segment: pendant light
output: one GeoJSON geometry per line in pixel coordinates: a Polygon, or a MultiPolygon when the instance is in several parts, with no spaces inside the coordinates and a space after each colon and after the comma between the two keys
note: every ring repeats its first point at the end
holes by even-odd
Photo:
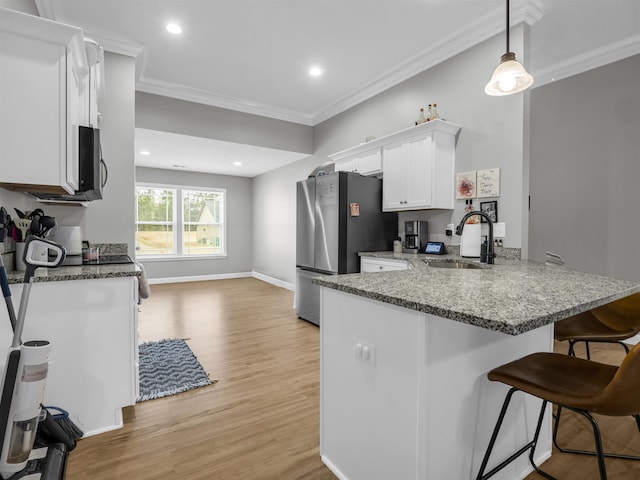
{"type": "Polygon", "coordinates": [[[515,54],[509,50],[509,0],[506,0],[506,53],[501,56],[501,63],[495,70],[490,81],[486,84],[485,93],[492,96],[501,96],[508,95],[520,92],[530,87],[533,82],[533,78],[516,59],[515,54]]]}

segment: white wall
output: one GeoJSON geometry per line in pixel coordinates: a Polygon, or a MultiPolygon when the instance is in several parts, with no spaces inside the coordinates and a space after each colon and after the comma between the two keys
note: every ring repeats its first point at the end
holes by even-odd
{"type": "MultiPolygon", "coordinates": [[[[402,83],[315,127],[313,157],[255,178],[254,183],[254,270],[293,283],[295,278],[295,182],[307,177],[314,167],[329,160],[327,155],[364,142],[367,136],[380,137],[411,126],[418,117],[419,108],[435,102],[442,118],[461,125],[456,148],[457,172],[497,167],[501,169],[501,195],[499,199],[499,220],[507,223],[506,246],[520,247],[527,220],[523,219],[524,117],[529,93],[505,97],[489,97],[484,92],[484,87],[498,63],[504,48],[504,36],[498,36],[402,83]]],[[[401,213],[400,221],[417,219],[429,221],[430,235],[444,235],[447,223],[459,221],[463,214],[464,202],[458,200],[455,211],[425,211],[401,213]]],[[[526,28],[519,27],[511,30],[511,43],[516,52],[521,52],[526,28]]]]}
{"type": "Polygon", "coordinates": [[[137,167],[136,172],[136,178],[138,182],[226,189],[227,219],[227,256],[223,258],[210,259],[142,260],[147,276],[154,279],[176,277],[199,276],[208,276],[252,272],[252,242],[251,233],[253,228],[252,179],[250,178],[146,168],[137,167]]]}

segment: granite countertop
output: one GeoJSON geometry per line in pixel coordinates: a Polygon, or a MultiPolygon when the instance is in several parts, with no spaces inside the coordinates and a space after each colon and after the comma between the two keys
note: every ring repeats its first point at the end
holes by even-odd
{"type": "MultiPolygon", "coordinates": [[[[129,264],[63,266],[55,268],[38,268],[35,273],[34,282],[45,282],[112,278],[137,276],[141,276],[141,269],[134,263],[129,264]]],[[[24,279],[24,272],[18,271],[8,271],[7,276],[10,284],[22,283],[24,279]]]]}
{"type": "Polygon", "coordinates": [[[495,265],[480,264],[477,259],[463,259],[453,254],[441,256],[420,254],[394,254],[390,252],[363,252],[360,256],[366,256],[407,261],[411,265],[409,270],[314,277],[313,283],[355,295],[512,335],[517,335],[604,304],[640,291],[640,284],[577,271],[565,267],[551,266],[535,262],[501,258],[497,258],[495,265]],[[459,260],[480,265],[481,269],[452,269],[429,267],[424,260],[441,261],[459,260]]]}
{"type": "MultiPolygon", "coordinates": [[[[97,265],[79,264],[83,260],[79,258],[78,265],[72,265],[62,266],[55,268],[48,268],[42,267],[35,270],[34,282],[46,282],[75,280],[96,279],[141,276],[143,271],[134,263],[124,264],[107,264],[97,265]]],[[[90,245],[99,247],[101,255],[127,255],[128,251],[128,247],[126,243],[93,243],[90,245]]],[[[7,276],[10,284],[24,283],[24,272],[7,270],[7,276]]],[[[9,269],[14,263],[14,258],[15,253],[13,251],[3,254],[4,265],[9,269]]]]}

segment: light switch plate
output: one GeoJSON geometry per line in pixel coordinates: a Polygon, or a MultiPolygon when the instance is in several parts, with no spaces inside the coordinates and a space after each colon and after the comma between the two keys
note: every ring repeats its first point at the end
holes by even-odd
{"type": "Polygon", "coordinates": [[[505,222],[498,222],[493,224],[493,234],[494,238],[505,238],[506,234],[506,226],[505,222]]]}

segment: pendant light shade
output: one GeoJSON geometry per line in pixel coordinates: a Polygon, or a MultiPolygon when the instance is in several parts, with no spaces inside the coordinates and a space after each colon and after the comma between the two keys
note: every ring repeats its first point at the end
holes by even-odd
{"type": "Polygon", "coordinates": [[[494,96],[502,96],[517,93],[527,89],[533,84],[533,78],[516,59],[515,53],[509,51],[509,0],[507,0],[506,17],[506,43],[507,49],[506,53],[502,55],[500,64],[495,70],[490,81],[486,84],[485,93],[494,96]]]}

